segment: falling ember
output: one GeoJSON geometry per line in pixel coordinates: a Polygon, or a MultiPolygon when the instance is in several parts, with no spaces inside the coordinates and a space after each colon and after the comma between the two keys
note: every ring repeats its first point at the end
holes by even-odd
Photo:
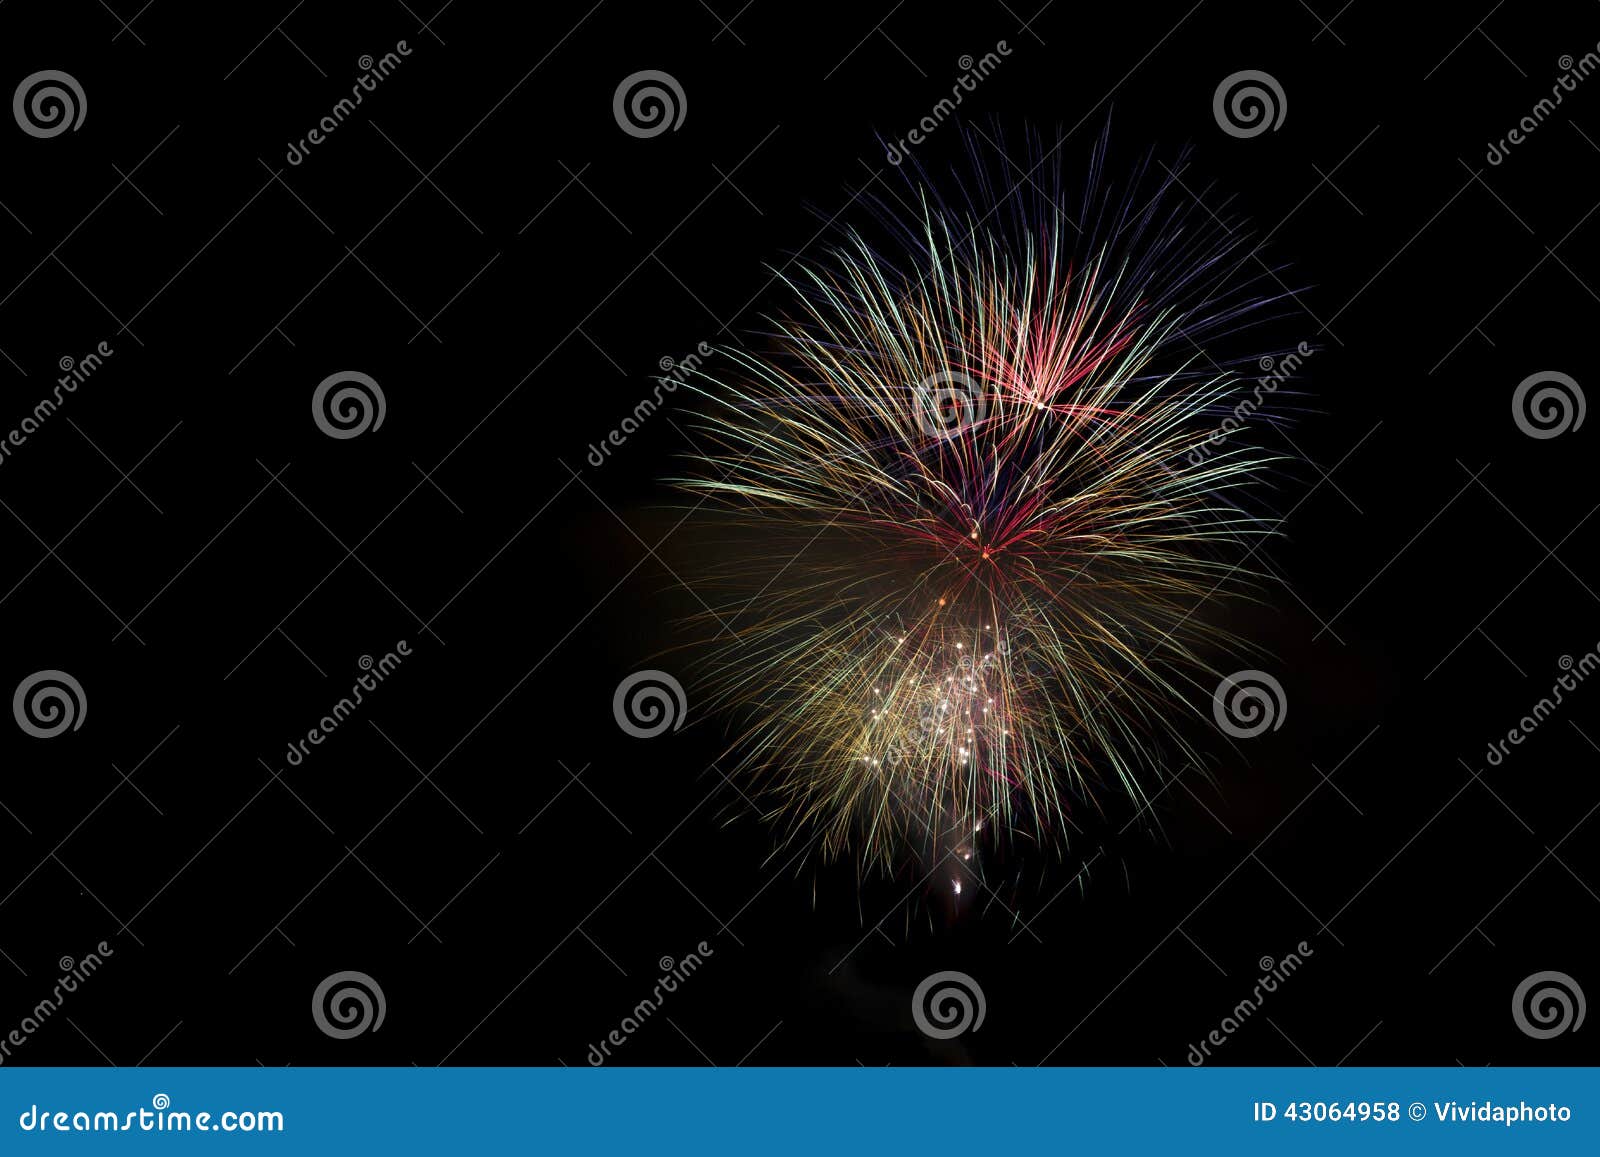
{"type": "MultiPolygon", "coordinates": [[[[783,276],[796,301],[759,352],[732,349],[685,384],[698,398],[691,466],[678,481],[718,540],[687,582],[707,602],[705,670],[714,705],[736,723],[731,756],[793,838],[818,834],[823,852],[891,867],[902,860],[974,859],[979,834],[989,847],[1014,835],[1062,846],[1072,809],[1105,784],[1143,801],[1142,781],[1171,749],[1194,759],[1170,726],[1203,664],[1200,651],[1229,638],[1196,612],[1205,600],[1241,593],[1250,576],[1240,568],[1272,525],[1250,511],[1245,497],[1270,461],[1237,429],[1219,453],[1206,444],[1251,385],[1201,343],[1238,331],[1265,302],[1253,296],[1245,232],[1196,210],[1165,181],[1156,189],[1098,187],[1075,223],[1058,206],[1069,200],[1016,188],[1001,202],[958,207],[926,190],[879,207],[918,204],[921,215],[889,225],[894,245],[850,231],[823,260],[783,276]]],[[[1013,182],[971,181],[996,195],[1013,182]]],[[[1103,142],[1090,170],[1104,172],[1103,142]]]]}

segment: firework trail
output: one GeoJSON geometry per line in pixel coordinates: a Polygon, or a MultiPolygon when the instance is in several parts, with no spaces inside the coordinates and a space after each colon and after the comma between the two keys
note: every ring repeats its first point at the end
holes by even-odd
{"type": "Polygon", "coordinates": [[[1187,751],[1169,723],[1197,689],[1208,649],[1236,644],[1195,612],[1203,601],[1247,592],[1247,557],[1272,525],[1244,500],[1270,459],[1236,434],[1221,450],[1192,455],[1240,398],[1244,359],[1215,363],[1203,346],[1265,318],[1276,300],[1242,273],[1247,237],[1144,169],[1120,189],[1104,182],[1102,139],[1074,220],[1048,167],[1024,181],[981,149],[958,202],[944,202],[920,180],[877,203],[879,244],[851,230],[820,260],[779,274],[796,301],[757,352],[725,348],[687,384],[697,394],[690,467],[675,483],[694,498],[711,536],[698,551],[696,588],[713,612],[697,621],[707,647],[703,681],[732,724],[737,776],[761,790],[789,838],[815,839],[826,859],[855,854],[863,865],[928,867],[1018,837],[1061,849],[1072,811],[1112,785],[1138,802],[1162,755],[1187,751]]]}

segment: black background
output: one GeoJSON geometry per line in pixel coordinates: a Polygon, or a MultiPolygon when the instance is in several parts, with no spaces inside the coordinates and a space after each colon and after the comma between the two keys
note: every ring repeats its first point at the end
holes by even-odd
{"type": "MultiPolygon", "coordinates": [[[[57,362],[109,341],[114,356],[0,467],[4,688],[43,668],[72,672],[89,703],[82,728],[46,742],[0,727],[0,1031],[50,993],[57,962],[108,940],[116,955],[6,1063],[576,1064],[654,986],[659,961],[708,942],[715,955],[617,1055],[618,1063],[1180,1064],[1250,990],[1261,959],[1311,945],[1306,966],[1216,1053],[1218,1064],[1593,1063],[1595,1027],[1539,1042],[1517,1031],[1510,996],[1525,975],[1556,968],[1596,993],[1596,749],[1590,686],[1496,769],[1483,755],[1600,637],[1591,423],[1543,442],[1512,422],[1511,392],[1529,373],[1558,369],[1593,387],[1600,80],[1588,80],[1497,167],[1483,157],[1600,37],[1594,4],[1407,6],[1370,4],[974,5],[482,4],[69,5],[15,0],[0,9],[0,81],[61,68],[88,94],[84,125],[47,141],[0,124],[0,426],[12,429],[51,388],[57,362]],[[690,712],[686,730],[647,742],[621,734],[610,713],[616,683],[660,659],[684,593],[652,553],[679,517],[659,480],[687,445],[669,407],[595,469],[584,457],[646,394],[661,359],[745,335],[783,298],[772,278],[866,187],[896,179],[877,138],[903,136],[999,40],[1012,54],[962,105],[968,119],[1055,142],[1069,179],[1110,119],[1113,172],[1153,149],[1209,207],[1248,217],[1300,295],[1286,332],[1320,347],[1298,383],[1307,393],[1274,501],[1290,517],[1267,559],[1283,581],[1240,627],[1268,648],[1289,705],[1282,730],[1235,746],[1210,733],[1211,770],[1148,768],[1156,817],[1087,822],[1070,858],[1004,887],[952,924],[917,886],[792,862],[718,769],[720,725],[690,712]],[[982,1029],[941,1045],[912,1026],[911,989],[942,968],[969,972],[988,997],[982,1029]],[[342,1042],[321,1034],[307,1008],[321,978],[348,968],[374,976],[388,1002],[382,1029],[342,1042]],[[348,368],[374,375],[388,399],[382,428],[343,442],[322,435],[308,412],[316,383],[348,368]],[[1242,68],[1271,72],[1288,96],[1283,126],[1251,140],[1224,135],[1211,114],[1217,82],[1242,68]],[[641,68],[670,72],[688,96],[683,126],[649,140],[625,135],[611,114],[616,84],[641,68]],[[284,751],[400,638],[414,651],[356,718],[296,769],[284,751]],[[412,55],[300,166],[284,152],[402,38],[412,55]]],[[[958,129],[944,124],[915,154],[933,172],[960,159],[958,129]]]]}

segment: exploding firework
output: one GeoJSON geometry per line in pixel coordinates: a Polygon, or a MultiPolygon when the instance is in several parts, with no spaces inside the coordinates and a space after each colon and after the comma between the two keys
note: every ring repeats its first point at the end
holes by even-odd
{"type": "Polygon", "coordinates": [[[704,686],[731,720],[737,776],[761,790],[789,838],[813,839],[826,858],[857,854],[864,865],[970,860],[981,843],[1020,838],[1062,848],[1070,814],[1112,785],[1138,803],[1162,756],[1188,751],[1170,723],[1201,687],[1207,652],[1237,645],[1198,610],[1204,601],[1247,592],[1249,554],[1272,525],[1246,501],[1270,459],[1239,435],[1197,454],[1248,387],[1232,361],[1213,361],[1206,344],[1242,331],[1275,301],[1239,271],[1249,251],[1245,234],[1144,172],[1116,190],[1103,183],[1103,140],[1074,220],[1045,169],[1003,192],[987,156],[955,206],[920,185],[878,208],[877,238],[848,230],[824,257],[781,274],[796,302],[758,346],[722,350],[686,384],[697,394],[691,467],[676,483],[696,500],[696,519],[714,528],[691,584],[706,602],[704,686]]]}

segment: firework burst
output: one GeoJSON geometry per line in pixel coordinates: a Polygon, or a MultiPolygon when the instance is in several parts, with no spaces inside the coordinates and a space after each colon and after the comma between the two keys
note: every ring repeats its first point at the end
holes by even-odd
{"type": "Polygon", "coordinates": [[[1274,300],[1234,281],[1248,242],[1229,224],[1180,205],[1169,178],[1151,190],[1146,174],[1115,191],[1093,176],[1075,221],[1058,196],[992,187],[986,160],[958,208],[918,186],[881,212],[878,244],[852,230],[822,258],[781,275],[796,301],[755,352],[725,348],[687,383],[697,396],[692,467],[678,480],[716,533],[699,551],[697,589],[707,601],[704,684],[735,724],[731,756],[793,838],[812,838],[828,858],[856,854],[865,865],[970,859],[981,842],[1023,838],[1061,848],[1071,813],[1111,785],[1141,804],[1154,767],[1185,747],[1169,723],[1193,695],[1209,649],[1231,642],[1197,610],[1204,600],[1243,592],[1254,540],[1271,529],[1245,498],[1269,459],[1236,436],[1220,452],[1195,453],[1237,401],[1244,379],[1206,354],[1206,342],[1238,331],[1274,300]]]}

